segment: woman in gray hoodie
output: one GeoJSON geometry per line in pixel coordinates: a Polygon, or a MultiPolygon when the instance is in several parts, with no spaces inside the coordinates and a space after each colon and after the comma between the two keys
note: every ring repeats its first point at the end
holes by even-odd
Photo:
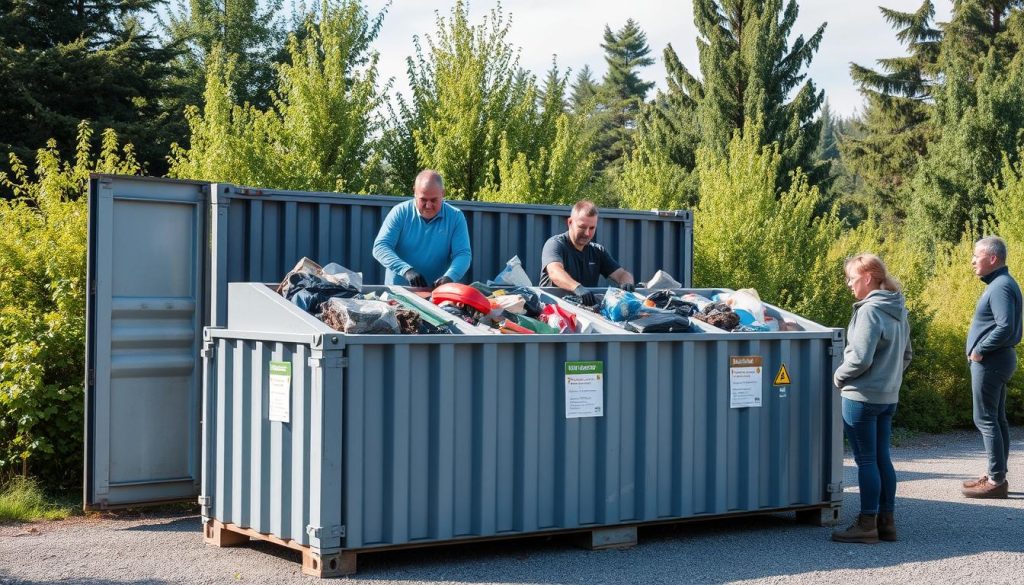
{"type": "Polygon", "coordinates": [[[842,407],[845,435],[853,451],[858,470],[861,510],[855,523],[847,529],[833,532],[832,539],[841,542],[871,543],[896,540],[894,517],[896,475],[890,456],[891,423],[896,410],[903,373],[911,359],[910,331],[904,297],[899,282],[891,276],[881,259],[871,254],[860,254],[847,260],[845,264],[847,283],[856,299],[848,329],[843,362],[834,374],[834,386],[842,391],[842,407]]]}

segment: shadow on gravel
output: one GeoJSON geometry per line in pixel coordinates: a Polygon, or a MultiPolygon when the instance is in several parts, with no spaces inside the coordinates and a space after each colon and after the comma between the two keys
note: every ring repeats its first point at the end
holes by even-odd
{"type": "MultiPolygon", "coordinates": [[[[897,470],[897,476],[898,482],[905,482],[919,480],[944,479],[949,479],[952,485],[958,484],[971,476],[965,474],[961,474],[922,472],[914,472],[897,470]]],[[[844,465],[844,476],[856,478],[857,474],[857,469],[855,465],[844,465]]]]}
{"type": "Polygon", "coordinates": [[[198,536],[202,536],[202,525],[199,516],[193,515],[190,516],[171,519],[161,523],[151,523],[125,527],[118,530],[126,531],[161,532],[195,532],[198,536]]]}
{"type": "MultiPolygon", "coordinates": [[[[946,502],[901,498],[896,506],[900,541],[867,546],[830,542],[830,529],[797,524],[791,515],[753,517],[639,528],[639,545],[628,550],[590,551],[575,548],[571,536],[538,537],[500,542],[467,544],[400,551],[359,554],[357,578],[364,581],[420,581],[589,584],[634,582],[655,583],[724,583],[738,580],[777,577],[843,569],[856,570],[941,560],[992,552],[1021,552],[1024,547],[1024,523],[1019,506],[1005,501],[946,502]]],[[[849,523],[858,508],[857,494],[847,494],[842,522],[849,523]]]]}

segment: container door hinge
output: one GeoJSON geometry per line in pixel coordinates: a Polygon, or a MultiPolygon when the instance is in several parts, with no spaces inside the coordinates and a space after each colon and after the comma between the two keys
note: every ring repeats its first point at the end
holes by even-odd
{"type": "Polygon", "coordinates": [[[96,376],[95,369],[89,369],[88,371],[87,382],[88,386],[92,387],[96,385],[96,376]]]}
{"type": "Polygon", "coordinates": [[[346,529],[345,525],[332,525],[324,528],[307,525],[306,530],[309,535],[314,538],[321,539],[326,537],[343,538],[346,536],[346,529]]]}
{"type": "Polygon", "coordinates": [[[197,499],[200,506],[209,507],[212,505],[212,497],[208,496],[199,496],[197,499]]]}
{"type": "Polygon", "coordinates": [[[200,354],[202,358],[211,358],[214,352],[212,343],[208,343],[200,350],[200,354]]]}
{"type": "Polygon", "coordinates": [[[826,486],[826,491],[829,493],[843,493],[843,485],[841,481],[836,483],[831,483],[826,486]]]}

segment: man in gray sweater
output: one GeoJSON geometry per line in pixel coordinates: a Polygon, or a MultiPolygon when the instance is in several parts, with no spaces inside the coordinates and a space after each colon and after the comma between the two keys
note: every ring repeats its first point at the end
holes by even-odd
{"type": "Polygon", "coordinates": [[[987,286],[978,302],[967,337],[966,352],[970,365],[972,384],[974,422],[981,433],[988,458],[988,472],[977,479],[963,482],[962,494],[970,498],[1006,498],[1008,494],[1007,470],[1009,451],[1009,428],[1006,412],[1007,383],[1016,369],[1017,359],[1015,348],[1022,338],[1022,294],[1017,282],[1011,277],[1006,266],[1007,249],[1005,241],[997,237],[985,237],[975,244],[972,264],[975,273],[987,286]]]}

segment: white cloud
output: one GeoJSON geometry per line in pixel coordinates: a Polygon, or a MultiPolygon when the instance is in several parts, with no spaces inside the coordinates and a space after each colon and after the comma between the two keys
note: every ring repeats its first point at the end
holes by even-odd
{"type": "MultiPolygon", "coordinates": [[[[606,70],[601,47],[603,28],[607,25],[616,31],[629,18],[636,20],[645,32],[656,63],[642,72],[643,77],[664,87],[664,71],[661,56],[666,44],[671,43],[685,65],[697,73],[696,36],[691,3],[636,0],[629,3],[613,0],[506,0],[501,6],[513,19],[508,41],[521,48],[521,66],[540,76],[551,66],[552,55],[556,55],[560,69],[570,67],[575,71],[588,64],[599,76],[606,70]]],[[[823,21],[828,23],[822,44],[808,71],[817,86],[825,90],[834,112],[844,115],[853,114],[861,105],[861,98],[848,75],[850,61],[870,66],[879,58],[895,56],[903,53],[891,27],[885,22],[876,6],[833,0],[805,0],[799,3],[800,13],[794,31],[809,37],[823,21]]],[[[406,91],[406,57],[414,54],[413,35],[433,34],[435,27],[435,10],[447,17],[455,0],[426,3],[414,0],[393,0],[374,48],[380,52],[379,68],[383,78],[394,77],[396,90],[406,91]]],[[[470,2],[470,18],[475,23],[497,5],[495,1],[470,2]]],[[[889,8],[910,12],[918,9],[922,0],[880,0],[889,8]]],[[[938,20],[948,19],[951,2],[939,2],[937,8],[938,20]]],[[[373,14],[385,5],[385,0],[368,0],[367,5],[373,14]]]]}

